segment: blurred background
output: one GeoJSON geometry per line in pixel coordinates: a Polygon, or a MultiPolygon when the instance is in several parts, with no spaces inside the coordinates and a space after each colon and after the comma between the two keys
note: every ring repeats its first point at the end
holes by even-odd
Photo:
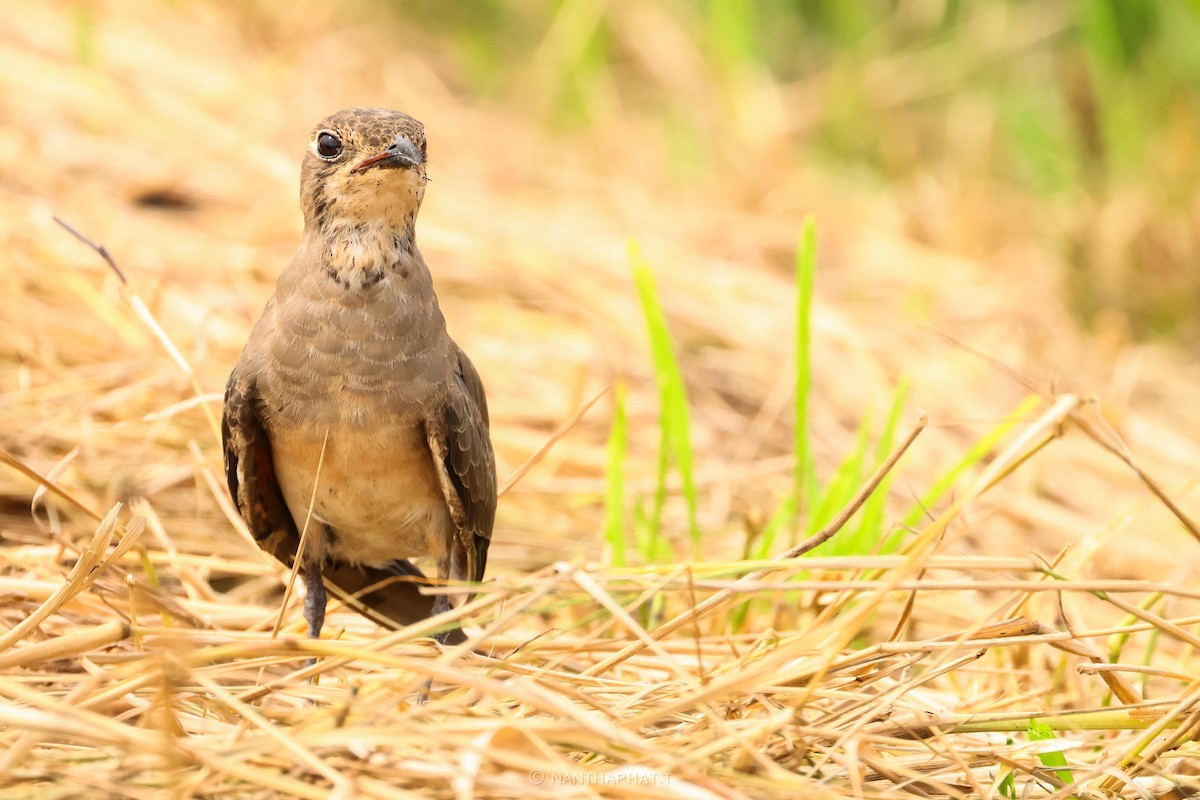
{"type": "MultiPolygon", "coordinates": [[[[475,360],[489,389],[501,476],[510,474],[580,406],[618,378],[628,387],[621,521],[638,528],[654,492],[660,434],[654,372],[628,250],[632,240],[653,272],[688,392],[704,557],[740,556],[790,491],[793,466],[796,311],[793,263],[804,217],[816,219],[818,262],[810,335],[813,363],[808,425],[815,475],[830,482],[851,453],[872,452],[895,405],[902,434],[923,410],[931,421],[888,487],[888,530],[966,457],[974,472],[992,452],[969,450],[1011,414],[1032,420],[1031,393],[1082,392],[1174,499],[1194,512],[1200,418],[1196,357],[1200,204],[1200,3],[1089,2],[634,0],[289,3],[192,0],[54,0],[7,9],[0,36],[0,447],[99,511],[122,499],[156,519],[156,535],[180,549],[247,555],[204,475],[221,469],[213,420],[227,373],[301,234],[297,173],[311,125],[333,110],[355,104],[401,108],[428,127],[431,182],[417,232],[454,335],[475,360]],[[121,283],[97,256],[52,222],[56,215],[105,245],[194,374],[194,383],[123,300],[121,283]]],[[[945,544],[948,551],[1052,555],[1072,541],[1081,574],[1180,576],[1195,565],[1191,540],[1119,460],[1070,430],[985,500],[945,544]]],[[[503,576],[576,555],[602,559],[613,394],[607,395],[502,501],[490,569],[503,576]]],[[[89,536],[93,525],[69,507],[39,498],[26,475],[0,471],[0,534],[11,543],[89,536]]],[[[673,474],[663,520],[672,543],[686,536],[685,512],[673,474]]],[[[874,463],[869,458],[844,479],[854,487],[874,463]]]]}

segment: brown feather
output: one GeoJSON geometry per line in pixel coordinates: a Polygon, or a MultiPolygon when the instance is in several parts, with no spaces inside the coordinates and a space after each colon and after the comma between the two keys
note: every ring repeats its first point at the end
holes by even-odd
{"type": "MultiPolygon", "coordinates": [[[[428,268],[415,243],[414,225],[426,184],[424,129],[413,117],[383,109],[349,109],[327,117],[314,130],[302,167],[301,202],[305,220],[305,238],[254,328],[228,383],[223,428],[227,477],[232,495],[259,546],[290,567],[299,559],[307,585],[305,616],[317,636],[324,619],[324,586],[366,617],[390,627],[400,627],[449,608],[448,598],[421,595],[420,587],[431,582],[406,559],[427,556],[437,560],[438,579],[482,581],[496,509],[496,477],[485,392],[475,367],[448,335],[428,268]],[[307,524],[305,553],[299,557],[300,533],[307,524]]],[[[461,641],[458,631],[442,641],[461,641]]]]}
{"type": "Polygon", "coordinates": [[[482,581],[495,516],[497,492],[495,462],[489,435],[489,416],[482,383],[472,363],[463,351],[456,347],[457,368],[451,377],[445,401],[427,420],[427,434],[442,480],[443,490],[457,530],[450,576],[457,580],[482,581]]]}
{"type": "MultiPolygon", "coordinates": [[[[270,443],[257,409],[261,401],[252,380],[246,380],[236,367],[228,382],[222,428],[227,480],[231,494],[251,533],[260,546],[290,569],[294,563],[300,540],[296,525],[283,500],[276,478],[270,443]]],[[[434,597],[420,593],[420,587],[430,583],[419,570],[405,559],[398,559],[384,567],[369,567],[334,561],[326,565],[323,574],[325,586],[347,606],[382,626],[395,629],[423,620],[431,615],[434,597]]],[[[466,640],[461,631],[451,631],[445,640],[450,645],[466,640]]]]}

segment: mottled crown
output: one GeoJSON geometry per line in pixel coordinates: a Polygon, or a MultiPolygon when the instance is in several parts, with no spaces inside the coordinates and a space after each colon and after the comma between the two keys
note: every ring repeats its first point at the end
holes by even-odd
{"type": "Polygon", "coordinates": [[[314,139],[321,131],[330,131],[341,135],[347,144],[364,153],[383,149],[390,145],[397,135],[403,135],[420,148],[424,149],[425,137],[423,124],[407,114],[389,109],[373,108],[348,108],[334,113],[322,120],[313,130],[310,138],[314,139]]]}

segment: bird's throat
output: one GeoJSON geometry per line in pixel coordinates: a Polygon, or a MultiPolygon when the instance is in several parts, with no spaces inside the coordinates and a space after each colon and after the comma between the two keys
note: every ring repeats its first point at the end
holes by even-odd
{"type": "Polygon", "coordinates": [[[323,228],[314,244],[321,249],[327,277],[346,290],[369,290],[391,275],[405,282],[420,268],[420,257],[416,248],[412,219],[398,225],[390,221],[334,220],[323,228]]]}

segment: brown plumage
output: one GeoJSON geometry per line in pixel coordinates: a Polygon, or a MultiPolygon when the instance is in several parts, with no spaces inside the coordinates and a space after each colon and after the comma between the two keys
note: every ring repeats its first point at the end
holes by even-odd
{"type": "MultiPolygon", "coordinates": [[[[231,495],[259,545],[287,565],[295,563],[304,529],[309,546],[299,557],[306,586],[305,615],[312,637],[321,634],[327,589],[368,618],[388,627],[401,627],[449,609],[448,596],[426,597],[417,589],[426,579],[407,559],[430,555],[437,563],[438,579],[481,581],[496,508],[496,478],[484,389],[474,366],[448,334],[425,262],[415,243],[414,227],[427,179],[423,125],[405,114],[381,109],[347,109],[325,119],[314,129],[302,167],[301,200],[305,223],[304,240],[254,328],[227,384],[223,424],[225,463],[231,495]]],[[[462,632],[455,628],[439,637],[445,642],[462,642],[462,632]]]]}

